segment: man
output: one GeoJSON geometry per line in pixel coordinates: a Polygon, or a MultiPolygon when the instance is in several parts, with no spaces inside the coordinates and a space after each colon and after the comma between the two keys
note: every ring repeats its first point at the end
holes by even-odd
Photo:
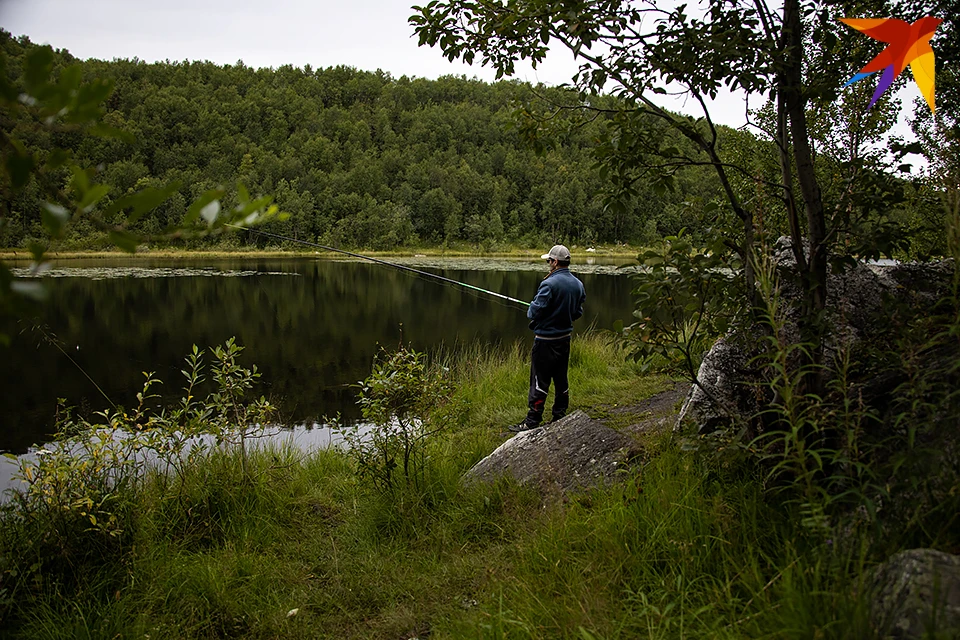
{"type": "Polygon", "coordinates": [[[517,432],[539,427],[543,417],[545,401],[552,380],[555,384],[555,397],[552,409],[552,418],[555,422],[564,416],[569,405],[569,388],[567,374],[573,321],[582,316],[585,291],[582,283],[568,269],[571,257],[569,250],[564,245],[557,245],[541,258],[547,260],[549,272],[540,284],[537,293],[526,314],[531,321],[529,327],[536,333],[531,357],[531,369],[528,402],[529,411],[523,422],[509,427],[510,431],[517,432]]]}

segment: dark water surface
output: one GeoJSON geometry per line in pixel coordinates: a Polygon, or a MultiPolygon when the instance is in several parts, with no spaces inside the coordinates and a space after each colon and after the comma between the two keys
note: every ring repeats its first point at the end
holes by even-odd
{"type": "MultiPolygon", "coordinates": [[[[247,367],[256,364],[263,375],[257,390],[278,405],[285,424],[310,424],[339,412],[349,419],[359,417],[353,384],[367,375],[378,346],[393,347],[402,339],[420,350],[531,339],[523,309],[380,265],[363,262],[303,259],[256,259],[208,261],[155,259],[132,262],[63,261],[43,279],[51,292],[38,320],[115,403],[131,406],[143,382],[142,371],[154,371],[164,383],[160,389],[171,402],[181,397],[183,359],[194,343],[202,348],[225,343],[233,335],[245,349],[239,361],[247,367]]],[[[6,328],[17,335],[11,348],[0,348],[0,450],[21,453],[45,439],[51,428],[58,396],[87,413],[109,406],[83,373],[26,321],[6,328]]],[[[432,272],[523,300],[531,300],[545,271],[541,261],[484,261],[423,259],[416,265],[432,272]]],[[[610,267],[575,265],[572,269],[584,282],[588,293],[585,318],[577,322],[578,332],[589,327],[610,328],[616,320],[631,320],[630,280],[610,267]]]]}

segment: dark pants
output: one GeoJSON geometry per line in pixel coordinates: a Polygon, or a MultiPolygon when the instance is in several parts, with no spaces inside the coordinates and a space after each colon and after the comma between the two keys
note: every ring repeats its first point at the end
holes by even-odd
{"type": "Polygon", "coordinates": [[[555,340],[535,339],[532,351],[530,383],[528,398],[529,411],[525,420],[527,425],[536,426],[542,422],[545,401],[552,380],[555,384],[555,398],[552,410],[552,420],[558,420],[565,415],[569,404],[569,387],[567,374],[570,350],[570,336],[555,340]]]}

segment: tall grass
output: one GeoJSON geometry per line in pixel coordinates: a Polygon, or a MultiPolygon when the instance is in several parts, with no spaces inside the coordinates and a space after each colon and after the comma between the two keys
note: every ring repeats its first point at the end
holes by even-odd
{"type": "MultiPolygon", "coordinates": [[[[495,348],[476,346],[453,350],[437,355],[440,362],[450,368],[459,388],[446,415],[454,418],[461,427],[502,430],[506,425],[518,423],[527,414],[526,394],[529,383],[530,343],[517,342],[495,348]]],[[[641,365],[627,358],[626,348],[610,334],[603,332],[587,332],[573,337],[571,344],[569,371],[571,410],[580,409],[592,410],[605,405],[630,404],[667,388],[672,383],[666,375],[644,374],[641,365]]],[[[548,407],[553,403],[553,390],[552,386],[546,402],[548,407]]]]}
{"type": "MultiPolygon", "coordinates": [[[[473,349],[442,357],[457,385],[450,400],[433,418],[447,427],[429,443],[424,482],[387,496],[359,480],[349,458],[335,449],[310,452],[264,447],[248,451],[245,468],[239,451],[213,450],[176,482],[156,473],[128,494],[131,544],[107,562],[84,559],[88,579],[78,586],[48,582],[42,573],[4,604],[2,626],[10,637],[43,638],[455,638],[869,638],[859,578],[870,559],[857,540],[840,545],[807,535],[788,506],[765,499],[759,470],[746,465],[724,469],[679,448],[667,437],[646,443],[656,454],[646,466],[624,473],[623,482],[547,507],[533,491],[504,479],[491,485],[462,485],[461,473],[504,440],[503,426],[519,420],[524,412],[529,364],[526,344],[499,349],[473,349]]],[[[572,406],[592,408],[637,402],[669,384],[666,378],[640,376],[635,364],[601,335],[575,338],[571,356],[572,406]]],[[[18,545],[16,513],[6,512],[0,530],[4,584],[16,579],[18,545]]]]}
{"type": "Polygon", "coordinates": [[[651,463],[618,487],[585,496],[540,521],[537,533],[519,544],[514,574],[497,586],[496,596],[482,609],[451,627],[451,637],[717,638],[868,637],[863,607],[854,589],[863,559],[812,546],[792,528],[788,514],[763,502],[759,482],[750,474],[716,476],[676,448],[668,444],[651,463]]]}

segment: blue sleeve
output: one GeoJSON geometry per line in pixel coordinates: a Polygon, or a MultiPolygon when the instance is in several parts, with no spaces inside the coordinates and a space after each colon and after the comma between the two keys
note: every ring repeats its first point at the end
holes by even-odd
{"type": "Polygon", "coordinates": [[[549,286],[546,281],[540,283],[536,296],[527,311],[527,317],[532,320],[535,320],[549,303],[551,296],[551,291],[549,286]]]}
{"type": "Polygon", "coordinates": [[[580,297],[578,302],[574,310],[573,317],[574,320],[578,319],[583,316],[583,306],[586,297],[584,288],[581,283],[580,290],[580,297]]]}

